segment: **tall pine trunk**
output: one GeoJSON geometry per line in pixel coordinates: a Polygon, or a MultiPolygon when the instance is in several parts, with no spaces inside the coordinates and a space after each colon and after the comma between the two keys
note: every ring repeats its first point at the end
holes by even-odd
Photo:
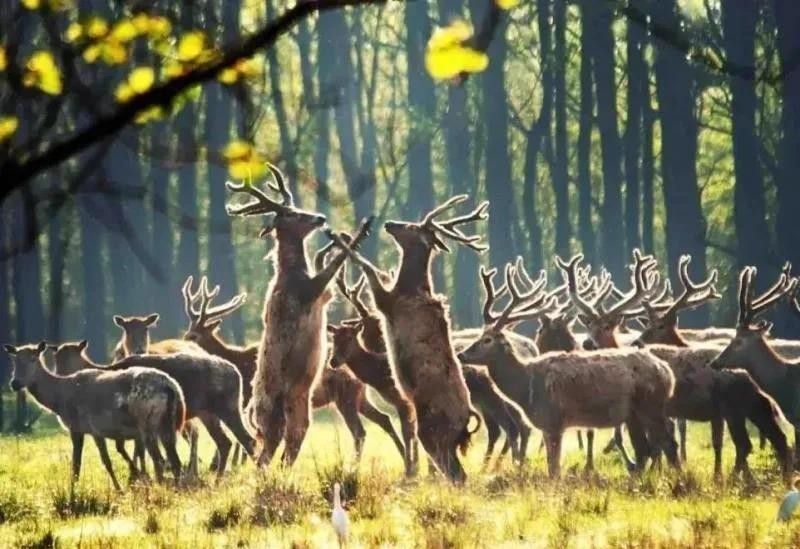
{"type": "Polygon", "coordinates": [[[582,4],[580,51],[580,71],[579,128],[578,133],[577,150],[578,192],[578,231],[583,253],[588,263],[593,263],[597,260],[596,245],[596,240],[592,218],[591,142],[594,116],[594,99],[592,57],[592,43],[589,27],[589,20],[586,16],[586,7],[582,4]]]}
{"type": "MultiPolygon", "coordinates": [[[[555,117],[555,140],[554,145],[555,169],[552,177],[556,204],[556,228],[555,241],[556,253],[564,257],[570,255],[570,232],[568,162],[567,120],[566,101],[566,73],[567,69],[566,48],[566,29],[567,25],[566,14],[567,0],[554,0],[554,17],[555,43],[554,53],[555,117]]],[[[539,2],[540,10],[545,2],[539,2]]]]}
{"type": "Polygon", "coordinates": [[[627,115],[624,137],[625,155],[625,220],[626,248],[630,249],[641,247],[640,224],[640,163],[643,102],[648,99],[646,95],[648,74],[644,56],[644,41],[646,33],[641,21],[628,19],[626,42],[627,66],[627,99],[626,103],[627,115]]]}
{"type": "MultiPolygon", "coordinates": [[[[705,223],[702,211],[696,171],[698,125],[694,111],[694,85],[691,68],[683,51],[675,47],[672,39],[666,40],[661,36],[681,36],[681,24],[676,0],[662,0],[651,4],[653,25],[659,30],[655,35],[657,53],[655,62],[656,84],[662,140],[661,168],[666,212],[666,234],[668,262],[673,281],[677,283],[675,269],[681,254],[692,254],[691,268],[695,277],[704,277],[706,272],[705,241],[705,223]]],[[[705,325],[708,321],[708,309],[702,307],[686,314],[689,325],[705,325]]]]}

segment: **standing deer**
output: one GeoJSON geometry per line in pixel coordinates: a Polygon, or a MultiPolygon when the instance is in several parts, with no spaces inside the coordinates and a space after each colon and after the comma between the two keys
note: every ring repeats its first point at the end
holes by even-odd
{"type": "MultiPolygon", "coordinates": [[[[305,252],[305,239],[325,224],[325,216],[296,208],[283,176],[276,166],[267,164],[275,180],[266,186],[281,196],[280,202],[272,199],[264,192],[250,185],[227,182],[229,191],[250,195],[254,200],[239,206],[227,205],[228,214],[234,216],[269,215],[271,219],[262,231],[262,237],[273,233],[277,244],[276,273],[269,285],[264,305],[263,319],[264,327],[253,385],[251,412],[259,435],[264,442],[258,461],[259,467],[268,465],[281,441],[285,440],[283,463],[291,467],[297,458],[310,423],[311,394],[322,372],[327,352],[325,332],[327,306],[332,296],[328,286],[347,256],[341,252],[321,271],[311,274],[305,252]]],[[[349,246],[355,248],[368,233],[371,220],[366,220],[349,246]]]]}
{"type": "Polygon", "coordinates": [[[482,335],[458,356],[464,361],[485,364],[498,387],[525,411],[534,426],[542,430],[546,441],[548,469],[551,478],[560,475],[560,459],[563,431],[570,427],[615,427],[623,423],[627,425],[635,448],[637,460],[635,470],[639,471],[644,467],[654,447],[665,448],[670,464],[679,467],[675,442],[667,426],[665,408],[674,388],[674,377],[665,363],[646,351],[613,349],[589,352],[549,353],[530,360],[522,360],[510,345],[504,331],[508,325],[542,314],[553,306],[556,296],[539,291],[523,293],[518,289],[516,268],[507,264],[505,274],[505,288],[511,295],[510,302],[499,315],[492,311],[497,292],[492,281],[495,271],[482,271],[486,300],[484,308],[485,327],[482,335]]]}
{"type": "MultiPolygon", "coordinates": [[[[207,279],[203,277],[196,292],[192,291],[193,279],[190,275],[183,287],[185,309],[190,322],[185,338],[198,344],[209,353],[222,357],[234,364],[242,376],[244,388],[244,405],[248,408],[252,393],[252,381],[255,375],[259,344],[244,347],[234,346],[224,342],[219,333],[219,328],[223,318],[245,303],[246,293],[235,296],[228,302],[211,308],[211,303],[220,290],[218,286],[209,292],[207,279]],[[195,306],[199,299],[199,309],[195,306]]],[[[397,445],[399,438],[391,424],[389,416],[380,411],[369,399],[364,386],[348,370],[334,371],[326,369],[312,394],[312,408],[317,409],[334,404],[345,422],[354,439],[357,460],[360,459],[366,433],[359,416],[362,415],[379,425],[397,445]]],[[[234,451],[234,462],[237,457],[234,451]]]]}
{"type": "Polygon", "coordinates": [[[172,377],[150,368],[134,367],[122,372],[111,372],[93,369],[66,376],[54,374],[45,367],[43,356],[46,346],[45,342],[18,347],[4,345],[13,362],[11,387],[15,392],[25,388],[43,406],[57,415],[62,426],[69,431],[72,443],[72,479],[77,480],[80,476],[84,438],[88,433],[95,441],[103,464],[116,490],[120,490],[106,446],[106,439],[116,440],[117,448],[122,448],[133,477],[137,471],[134,462],[124,451],[123,441],[132,439],[143,441],[154,462],[158,481],[163,480],[163,461],[158,446],[159,441],[163,444],[176,481],[180,478],[180,462],[175,447],[177,430],[182,428],[186,415],[184,399],[181,389],[172,377]]]}
{"type": "Polygon", "coordinates": [[[484,202],[471,213],[445,221],[437,219],[446,211],[467,200],[467,195],[456,196],[429,212],[421,222],[387,222],[384,227],[401,251],[401,263],[392,286],[387,288],[383,280],[389,277],[344,242],[340,236],[328,231],[329,237],[361,267],[369,283],[376,306],[384,319],[384,330],[391,366],[403,392],[413,403],[417,412],[419,439],[436,467],[453,482],[462,483],[467,477],[457,455],[457,449],[466,447],[472,433],[468,427],[470,416],[479,417],[470,405],[469,394],[459,363],[453,352],[450,325],[443,299],[432,291],[431,266],[434,253],[439,250],[450,251],[443,239],[448,239],[478,251],[487,249],[479,244],[480,236],[466,236],[458,226],[487,218],[488,203],[484,202]]]}
{"type": "Polygon", "coordinates": [[[737,327],[736,335],[712,362],[711,367],[717,369],[743,368],[748,372],[763,390],[776,400],[788,421],[794,426],[795,444],[795,465],[800,461],[800,362],[788,360],[776,352],[766,339],[772,326],[770,322],[758,318],[785,297],[793,295],[800,279],[791,279],[785,268],[774,285],[756,298],[753,283],[756,272],[756,267],[745,267],[740,274],[737,327]]]}

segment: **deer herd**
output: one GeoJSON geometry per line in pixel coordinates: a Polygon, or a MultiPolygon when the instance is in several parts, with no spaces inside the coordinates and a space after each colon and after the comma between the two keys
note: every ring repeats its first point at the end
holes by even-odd
{"type": "Polygon", "coordinates": [[[218,330],[225,317],[246,304],[246,293],[214,306],[220,288],[189,277],[182,288],[188,328],[182,338],[151,343],[149,332],[159,316],[113,318],[123,332],[110,365],[95,364],[86,354],[87,342],[4,346],[13,359],[12,390],[26,389],[42,406],[52,411],[72,437],[72,479],[79,477],[84,436],[92,436],[114,487],[119,488],[106,445],[109,438],[129,468],[132,479],[147,474],[146,455],[150,456],[157,480],[163,480],[165,460],[177,481],[184,472],[176,448],[179,433],[190,445],[187,474],[198,475],[198,431],[201,423],[217,447],[212,466],[218,475],[249,457],[262,467],[269,465],[282,443],[281,464],[291,468],[300,452],[314,409],[334,404],[353,437],[358,460],[367,434],[361,418],[369,419],[387,432],[402,457],[407,477],[418,474],[420,444],[434,469],[456,484],[467,479],[460,457],[481,425],[487,427],[486,465],[501,434],[506,434],[500,458],[509,452],[516,463],[524,464],[533,426],[542,431],[549,475],[559,476],[563,435],[566,428],[586,428],[586,470],[594,467],[594,428],[615,428],[607,451],[618,447],[629,470],[635,474],[664,457],[676,469],[686,460],[686,421],[709,422],[714,456],[714,475],[722,476],[722,437],[726,424],[735,448],[734,474],[749,476],[748,455],[752,449],[746,426],[749,420],[772,447],[782,474],[788,475],[800,461],[800,342],[770,338],[770,322],[759,318],[783,301],[800,317],[799,284],[786,265],[773,286],[756,295],[754,267],[741,271],[736,329],[680,330],[679,313],[718,299],[716,270],[700,283],[689,278],[690,256],[682,256],[676,269],[682,290],[675,296],[653,257],[634,249],[629,292],[620,291],[605,270],[593,276],[581,255],[555,261],[564,283],[550,288],[545,271],[533,280],[520,259],[504,267],[499,284],[497,269],[479,270],[484,292],[483,327],[453,331],[444,298],[434,291],[431,270],[435,254],[458,244],[482,253],[481,236],[464,233],[464,226],[487,219],[489,204],[485,202],[467,214],[445,217],[468,199],[457,195],[431,211],[419,222],[387,222],[384,226],[402,256],[398,268],[383,271],[360,253],[360,245],[369,237],[373,219],[364,220],[353,235],[327,230],[325,216],[298,209],[280,171],[270,164],[273,177],[265,192],[251,185],[226,184],[232,193],[249,197],[246,203],[227,206],[230,216],[265,216],[261,237],[275,238],[275,271],[265,295],[261,341],[243,348],[225,341],[218,330]],[[355,317],[329,325],[326,311],[336,292],[352,306],[355,317]],[[330,240],[308,263],[305,240],[322,229],[330,240]],[[399,435],[390,418],[371,401],[371,394],[377,394],[397,412],[399,435]],[[794,455],[781,428],[787,420],[795,429],[794,455]],[[343,267],[347,261],[362,273],[352,286],[343,267]],[[530,320],[539,324],[536,333],[521,333],[530,320]],[[625,450],[625,431],[635,452],[631,458],[625,450]],[[133,455],[127,452],[125,441],[134,441],[133,455]],[[53,352],[52,368],[45,359],[48,350],[53,352]]]}

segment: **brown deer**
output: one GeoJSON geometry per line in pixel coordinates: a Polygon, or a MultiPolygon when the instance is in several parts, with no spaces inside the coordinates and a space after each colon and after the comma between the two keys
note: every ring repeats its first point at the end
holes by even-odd
{"type": "MultiPolygon", "coordinates": [[[[116,440],[117,448],[124,448],[123,441],[132,439],[143,441],[154,462],[158,481],[163,480],[163,461],[158,445],[159,440],[164,447],[176,481],[180,478],[180,462],[176,449],[176,432],[182,428],[186,415],[184,398],[180,387],[172,378],[158,371],[147,368],[133,367],[123,372],[111,372],[92,369],[65,376],[51,373],[44,364],[45,342],[18,347],[5,344],[5,350],[12,357],[13,365],[11,387],[15,392],[26,388],[39,404],[57,415],[61,424],[70,434],[72,445],[72,480],[78,480],[81,469],[83,443],[85,435],[91,435],[98,448],[102,462],[116,490],[120,490],[106,446],[106,439],[116,440]]],[[[133,460],[125,453],[132,477],[137,472],[133,460]]]]}
{"type": "Polygon", "coordinates": [[[69,375],[84,371],[123,371],[129,368],[141,366],[158,370],[173,378],[179,385],[185,398],[187,419],[199,418],[214,441],[221,457],[217,473],[220,477],[224,472],[231,444],[221,425],[225,425],[247,450],[248,455],[252,455],[254,441],[243,425],[241,413],[241,377],[230,362],[206,353],[198,354],[179,353],[168,355],[131,355],[107,367],[94,363],[86,354],[86,342],[60,345],[55,354],[56,372],[60,375],[69,375]]]}
{"type": "MultiPolygon", "coordinates": [[[[193,281],[191,275],[184,284],[183,291],[185,310],[190,322],[185,338],[198,344],[206,351],[230,361],[239,371],[243,379],[245,409],[249,404],[252,392],[252,381],[255,375],[259,344],[242,347],[230,345],[219,335],[219,328],[224,317],[243,305],[246,299],[246,293],[239,294],[226,303],[211,308],[211,302],[219,294],[219,286],[209,292],[207,279],[203,276],[196,291],[192,291],[193,281]],[[199,302],[199,309],[194,305],[199,302]]],[[[345,422],[354,439],[357,461],[360,457],[366,436],[366,432],[359,416],[363,415],[378,425],[398,444],[399,438],[391,424],[389,416],[380,411],[369,399],[364,386],[346,370],[335,372],[326,369],[312,394],[312,408],[317,409],[334,404],[345,422]]],[[[234,463],[237,458],[234,450],[234,463]]]]}
{"type": "Polygon", "coordinates": [[[623,423],[628,426],[637,456],[636,470],[641,470],[651,456],[653,448],[665,448],[669,462],[678,468],[676,445],[668,428],[665,408],[674,388],[674,377],[665,363],[646,351],[613,349],[592,352],[550,353],[525,361],[516,354],[505,336],[507,326],[535,315],[539,316],[552,307],[557,297],[542,291],[522,293],[517,288],[515,267],[507,264],[505,290],[511,294],[511,301],[499,315],[492,311],[497,292],[492,281],[495,271],[482,271],[486,299],[484,309],[485,325],[483,334],[458,356],[466,362],[487,364],[493,380],[504,393],[522,407],[535,427],[542,430],[546,441],[548,468],[551,477],[559,476],[562,433],[568,427],[615,427],[623,423]]]}
{"type": "Polygon", "coordinates": [[[402,252],[400,267],[391,286],[387,288],[383,280],[388,277],[345,243],[340,236],[328,231],[328,235],[361,267],[369,283],[376,306],[382,316],[390,364],[403,392],[414,404],[419,423],[418,436],[423,446],[437,468],[453,482],[461,483],[467,477],[457,455],[457,448],[465,448],[472,433],[468,427],[470,416],[480,418],[470,405],[469,394],[460,365],[453,352],[450,325],[443,299],[432,292],[431,263],[435,252],[439,250],[449,251],[445,239],[462,244],[481,252],[486,248],[478,244],[480,236],[466,236],[458,226],[487,218],[488,203],[484,202],[471,213],[445,221],[437,219],[446,211],[467,200],[467,195],[452,198],[428,213],[421,222],[387,222],[384,227],[402,252]]]}
{"type": "Polygon", "coordinates": [[[756,267],[745,267],[740,274],[737,327],[736,335],[711,363],[711,367],[717,369],[729,369],[744,368],[765,392],[775,399],[788,420],[794,427],[795,443],[795,465],[800,461],[800,389],[800,362],[788,360],[776,352],[766,339],[773,324],[758,318],[785,297],[793,295],[800,280],[790,278],[785,269],[780,275],[777,281],[763,293],[756,298],[753,283],[756,272],[756,267]]]}
{"type": "MultiPolygon", "coordinates": [[[[328,286],[347,256],[340,251],[322,271],[311,274],[305,252],[305,239],[325,224],[325,216],[295,208],[292,196],[280,171],[275,166],[267,164],[275,180],[267,187],[282,196],[280,201],[273,200],[264,192],[250,185],[227,183],[228,189],[235,193],[247,194],[255,200],[240,206],[227,205],[228,214],[234,216],[269,215],[271,219],[261,233],[262,237],[273,233],[277,243],[275,276],[271,280],[265,300],[263,316],[264,329],[258,356],[250,410],[259,436],[264,442],[258,461],[259,466],[266,466],[271,460],[280,442],[285,439],[283,462],[290,467],[297,458],[310,422],[311,394],[323,370],[327,352],[325,332],[327,305],[332,296],[328,286]]],[[[368,233],[371,220],[366,220],[349,246],[355,248],[368,233]]]]}

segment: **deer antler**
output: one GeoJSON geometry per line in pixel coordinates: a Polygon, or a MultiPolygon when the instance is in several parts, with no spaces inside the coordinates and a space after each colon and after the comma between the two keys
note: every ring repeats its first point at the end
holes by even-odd
{"type": "Polygon", "coordinates": [[[739,303],[739,313],[737,321],[737,325],[741,327],[749,326],[760,315],[786,295],[792,295],[796,290],[798,279],[790,279],[791,264],[787,262],[776,282],[768,289],[758,297],[754,297],[754,291],[753,280],[757,272],[756,266],[748,266],[743,268],[740,274],[739,303]]]}
{"type": "Polygon", "coordinates": [[[660,296],[645,300],[644,305],[650,317],[654,313],[661,313],[662,316],[675,315],[680,311],[694,308],[708,302],[722,297],[717,291],[715,285],[718,278],[718,273],[716,269],[712,270],[707,279],[699,283],[694,283],[689,276],[688,267],[691,260],[691,255],[682,255],[679,260],[678,273],[683,290],[678,298],[671,301],[663,301],[665,296],[664,291],[660,296]]]}
{"type": "Polygon", "coordinates": [[[279,169],[270,163],[266,164],[272,173],[275,180],[273,183],[267,183],[267,188],[279,192],[282,197],[282,203],[272,200],[267,194],[251,185],[243,183],[238,184],[230,181],[226,181],[226,186],[231,192],[247,194],[257,199],[246,204],[235,206],[229,204],[225,206],[228,215],[247,216],[267,214],[271,213],[278,214],[286,212],[293,205],[292,196],[286,187],[284,179],[279,169]]]}
{"type": "Polygon", "coordinates": [[[798,293],[800,293],[800,277],[795,277],[793,283],[794,284],[793,288],[789,294],[789,299],[791,308],[798,317],[800,317],[800,301],[798,301],[798,293]]]}
{"type": "Polygon", "coordinates": [[[552,293],[545,293],[543,289],[547,281],[545,271],[541,271],[540,276],[536,281],[532,281],[522,266],[521,259],[518,259],[515,265],[507,264],[505,268],[505,283],[499,290],[495,290],[492,280],[497,269],[487,271],[481,267],[481,277],[486,293],[483,311],[484,320],[487,325],[493,324],[495,329],[499,330],[509,325],[522,321],[537,318],[551,309],[557,300],[557,296],[552,293]],[[499,315],[495,315],[492,311],[493,304],[497,296],[505,293],[507,290],[512,298],[499,315]],[[520,281],[532,283],[530,289],[525,292],[521,292],[519,286],[520,281]]]}
{"type": "Polygon", "coordinates": [[[584,297],[585,292],[582,292],[578,284],[578,274],[579,264],[583,259],[583,254],[576,254],[568,261],[564,261],[561,257],[556,256],[556,263],[559,269],[561,269],[567,285],[568,293],[571,301],[580,312],[594,319],[600,318],[600,314],[593,304],[588,302],[584,297]]]}
{"type": "MultiPolygon", "coordinates": [[[[480,235],[467,236],[457,226],[476,221],[487,219],[489,203],[484,201],[469,213],[443,222],[437,222],[435,218],[460,203],[468,199],[468,195],[458,195],[451,198],[443,204],[430,211],[419,224],[451,240],[461,243],[479,252],[485,251],[488,247],[477,243],[482,239],[480,235]]],[[[449,250],[445,243],[436,236],[436,245],[448,252],[449,250]]]]}
{"type": "Polygon", "coordinates": [[[191,289],[193,282],[193,277],[189,276],[184,284],[182,291],[184,298],[184,304],[186,313],[193,327],[204,327],[209,323],[230,314],[244,304],[246,299],[247,293],[242,293],[237,295],[227,302],[212,308],[210,306],[214,298],[219,294],[220,288],[217,284],[211,291],[209,291],[207,277],[202,277],[197,292],[192,293],[191,289]],[[194,309],[194,303],[199,299],[199,309],[194,309]]]}
{"type": "Polygon", "coordinates": [[[660,285],[660,277],[657,272],[653,272],[657,264],[655,259],[650,255],[643,255],[639,249],[634,249],[633,253],[634,261],[631,278],[633,286],[630,292],[618,301],[607,311],[603,314],[610,316],[622,315],[629,310],[638,307],[642,302],[655,292],[656,288],[660,285]]]}
{"type": "Polygon", "coordinates": [[[267,162],[267,166],[274,178],[274,183],[268,183],[268,187],[277,192],[281,195],[283,205],[288,206],[294,206],[293,196],[286,184],[285,179],[280,169],[271,163],[267,162]]]}
{"type": "Polygon", "coordinates": [[[344,269],[341,269],[336,278],[336,285],[340,292],[355,308],[359,316],[363,319],[370,317],[370,312],[368,308],[361,299],[360,295],[364,288],[366,282],[366,278],[364,274],[361,275],[355,285],[351,287],[346,284],[344,269]]]}

